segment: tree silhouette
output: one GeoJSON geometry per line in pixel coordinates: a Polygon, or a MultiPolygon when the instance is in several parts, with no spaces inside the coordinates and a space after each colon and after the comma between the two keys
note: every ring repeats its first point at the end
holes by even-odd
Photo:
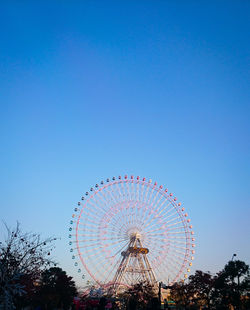
{"type": "Polygon", "coordinates": [[[249,295],[250,289],[250,285],[249,266],[242,261],[229,261],[221,272],[213,276],[210,272],[203,272],[199,270],[189,277],[189,282],[184,283],[184,282],[175,283],[171,288],[171,297],[176,303],[177,307],[182,307],[185,309],[191,309],[191,308],[204,306],[208,309],[228,309],[232,306],[236,309],[250,309],[249,295]]]}
{"type": "Polygon", "coordinates": [[[172,285],[170,291],[170,295],[171,299],[175,301],[177,308],[182,308],[187,309],[194,301],[194,295],[193,286],[191,286],[189,282],[185,283],[181,281],[182,282],[177,282],[172,285]]]}
{"type": "Polygon", "coordinates": [[[190,281],[189,284],[191,287],[196,300],[200,305],[204,305],[205,304],[210,310],[211,306],[211,302],[213,297],[214,287],[215,278],[208,272],[203,272],[199,270],[197,270],[193,276],[192,274],[189,278],[190,281]]]}
{"type": "Polygon", "coordinates": [[[58,267],[51,267],[50,269],[46,270],[42,273],[41,280],[41,284],[36,296],[36,303],[43,305],[45,309],[53,309],[57,307],[60,307],[67,310],[73,301],[73,297],[76,296],[77,292],[76,288],[75,283],[72,279],[72,277],[68,276],[65,271],[58,267]]]}
{"type": "Polygon", "coordinates": [[[0,243],[0,304],[3,309],[15,309],[15,302],[17,297],[28,293],[30,288],[32,290],[34,287],[33,283],[37,280],[45,268],[52,263],[50,254],[53,248],[53,242],[55,238],[42,239],[39,234],[29,233],[22,233],[19,223],[17,223],[16,227],[11,230],[5,225],[7,236],[4,241],[0,243]]]}
{"type": "Polygon", "coordinates": [[[223,271],[226,277],[228,277],[232,282],[233,284],[235,281],[235,277],[237,280],[237,284],[240,285],[240,279],[241,277],[249,275],[249,267],[245,262],[238,260],[232,261],[231,259],[225,266],[223,271]]]}
{"type": "Polygon", "coordinates": [[[223,297],[224,303],[230,304],[239,309],[243,308],[242,307],[242,297],[246,289],[247,283],[247,279],[249,275],[249,266],[245,262],[238,260],[232,261],[232,260],[227,263],[222,271],[218,280],[222,281],[221,294],[223,297]]]}
{"type": "Polygon", "coordinates": [[[141,282],[134,285],[120,295],[120,297],[126,300],[128,310],[129,309],[146,309],[147,306],[150,306],[150,303],[154,301],[154,300],[157,296],[157,293],[153,286],[146,282],[141,282]]]}

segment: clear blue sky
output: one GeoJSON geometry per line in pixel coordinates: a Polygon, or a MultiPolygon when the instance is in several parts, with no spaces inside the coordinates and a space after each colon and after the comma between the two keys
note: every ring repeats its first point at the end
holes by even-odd
{"type": "Polygon", "coordinates": [[[1,161],[0,184],[1,219],[13,226],[18,219],[24,230],[38,232],[45,236],[55,235],[62,237],[54,254],[61,265],[70,275],[75,273],[67,243],[68,227],[73,209],[83,193],[103,178],[126,173],[152,178],[170,189],[182,201],[191,217],[197,239],[197,252],[193,269],[219,271],[235,252],[239,258],[250,264],[249,236],[250,196],[250,156],[249,57],[250,3],[246,1],[62,1],[7,1],[1,3],[0,16],[0,103],[1,161]]]}

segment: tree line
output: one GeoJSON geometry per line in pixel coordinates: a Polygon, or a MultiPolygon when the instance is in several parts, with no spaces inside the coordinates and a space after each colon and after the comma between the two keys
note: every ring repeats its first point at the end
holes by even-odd
{"type": "Polygon", "coordinates": [[[170,287],[170,293],[171,299],[175,301],[177,308],[192,309],[198,309],[201,307],[205,307],[205,309],[240,309],[245,310],[250,309],[250,286],[249,267],[245,262],[238,260],[231,260],[224,266],[223,270],[214,275],[209,272],[204,272],[200,270],[197,270],[194,275],[190,275],[187,281],[176,283],[170,287]]]}

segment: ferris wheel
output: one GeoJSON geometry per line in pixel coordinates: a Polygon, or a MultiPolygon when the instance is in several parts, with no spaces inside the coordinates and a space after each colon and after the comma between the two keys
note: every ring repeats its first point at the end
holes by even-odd
{"type": "Polygon", "coordinates": [[[194,234],[188,215],[176,197],[161,185],[146,179],[138,177],[119,176],[103,181],[91,188],[89,192],[86,192],[82,199],[75,208],[72,216],[69,236],[72,255],[79,272],[86,271],[100,287],[112,286],[116,292],[120,287],[127,287],[142,281],[146,281],[153,285],[160,282],[170,285],[182,278],[186,278],[192,264],[195,244],[194,234]]]}

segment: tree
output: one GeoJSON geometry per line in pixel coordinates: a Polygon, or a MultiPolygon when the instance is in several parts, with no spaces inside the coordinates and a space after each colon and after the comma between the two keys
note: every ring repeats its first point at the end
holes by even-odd
{"type": "MultiPolygon", "coordinates": [[[[134,285],[120,295],[120,297],[121,297],[126,300],[128,310],[129,309],[146,309],[147,306],[150,306],[150,303],[157,299],[157,293],[154,287],[148,283],[146,282],[141,282],[134,285]]],[[[158,308],[153,308],[156,309],[158,308]]]]}
{"type": "Polygon", "coordinates": [[[250,275],[246,276],[242,282],[243,295],[242,298],[243,309],[250,309],[250,275]]]}
{"type": "Polygon", "coordinates": [[[211,302],[213,297],[215,278],[208,272],[203,272],[199,270],[197,270],[194,275],[190,275],[189,278],[190,281],[189,284],[192,288],[195,298],[201,306],[202,305],[206,305],[210,310],[211,306],[211,302]]]}
{"type": "Polygon", "coordinates": [[[194,299],[194,295],[193,288],[190,284],[191,283],[177,282],[171,286],[170,293],[170,295],[171,299],[175,301],[177,308],[182,308],[186,309],[192,304],[193,304],[194,299]]]}
{"type": "MultiPolygon", "coordinates": [[[[225,266],[223,270],[216,275],[214,286],[214,293],[213,298],[216,305],[217,309],[227,309],[231,306],[238,309],[244,309],[244,303],[246,306],[248,299],[247,294],[249,291],[249,283],[248,279],[249,275],[249,266],[242,261],[229,261],[225,266]]],[[[248,309],[247,305],[245,309],[248,309]]]]}
{"type": "Polygon", "coordinates": [[[13,309],[18,296],[22,296],[25,294],[31,293],[34,287],[33,283],[37,280],[45,268],[52,263],[51,256],[50,255],[53,248],[53,242],[55,238],[42,239],[39,234],[29,233],[22,233],[19,223],[17,223],[16,227],[11,230],[5,225],[7,232],[7,236],[4,241],[0,243],[0,306],[4,309],[13,309]]]}
{"type": "Polygon", "coordinates": [[[235,283],[235,277],[237,280],[237,285],[240,286],[240,278],[244,277],[249,275],[249,264],[248,266],[245,262],[238,260],[232,261],[231,259],[225,266],[223,271],[226,276],[230,279],[232,283],[235,283]]]}
{"type": "Polygon", "coordinates": [[[77,295],[77,291],[76,288],[75,283],[72,279],[72,277],[68,276],[65,271],[60,268],[56,267],[52,267],[49,269],[44,271],[41,276],[41,284],[39,289],[36,295],[36,302],[43,306],[47,309],[53,309],[57,307],[60,307],[64,309],[68,309],[70,305],[71,305],[73,301],[73,297],[77,295]]]}
{"type": "Polygon", "coordinates": [[[234,260],[236,261],[230,260],[225,266],[221,274],[221,277],[224,281],[224,288],[223,292],[224,294],[224,298],[226,295],[226,301],[227,299],[228,303],[239,309],[241,309],[242,304],[241,301],[243,295],[246,287],[247,279],[249,275],[249,264],[248,266],[245,262],[238,260],[234,260]]]}

